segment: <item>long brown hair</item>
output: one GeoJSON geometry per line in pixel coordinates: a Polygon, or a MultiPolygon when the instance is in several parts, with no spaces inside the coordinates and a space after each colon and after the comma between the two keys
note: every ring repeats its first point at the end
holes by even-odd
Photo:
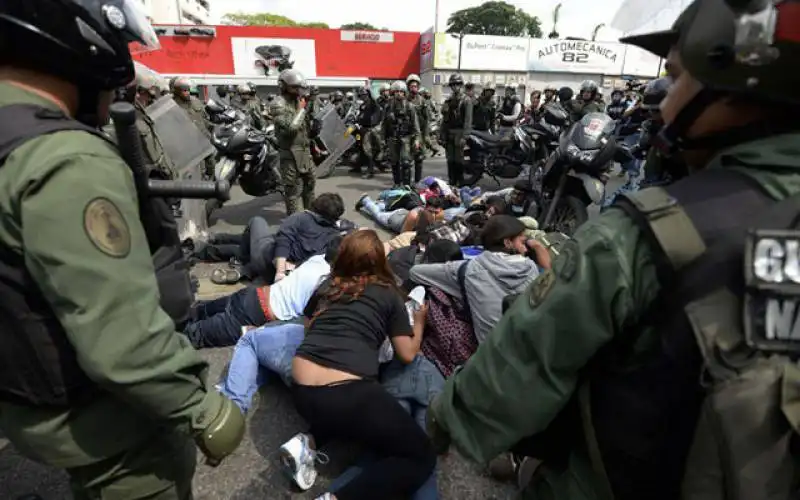
{"type": "Polygon", "coordinates": [[[390,288],[400,293],[396,283],[396,279],[388,263],[383,244],[374,230],[360,230],[351,233],[342,239],[338,254],[332,265],[329,283],[323,293],[321,299],[320,304],[314,314],[313,320],[331,304],[337,302],[348,302],[359,299],[368,285],[374,284],[390,288]]]}

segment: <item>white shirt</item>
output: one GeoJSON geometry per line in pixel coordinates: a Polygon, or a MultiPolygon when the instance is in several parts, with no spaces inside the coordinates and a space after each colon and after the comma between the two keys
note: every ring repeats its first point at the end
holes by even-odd
{"type": "Polygon", "coordinates": [[[315,255],[296,268],[283,279],[270,286],[269,307],[276,319],[284,321],[301,316],[309,300],[320,284],[330,273],[330,266],[323,255],[315,255]]]}

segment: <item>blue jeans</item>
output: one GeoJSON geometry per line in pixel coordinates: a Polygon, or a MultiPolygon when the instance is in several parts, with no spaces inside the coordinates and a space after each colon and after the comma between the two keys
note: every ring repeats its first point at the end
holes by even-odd
{"type": "Polygon", "coordinates": [[[361,211],[367,216],[382,226],[396,233],[400,233],[409,211],[405,209],[401,209],[389,211],[385,211],[385,204],[382,202],[376,202],[366,195],[362,200],[362,206],[361,211]]]}
{"type": "MultiPolygon", "coordinates": [[[[631,177],[636,177],[639,173],[639,168],[641,164],[641,161],[634,159],[628,162],[627,162],[621,166],[624,171],[631,177]]],[[[639,142],[641,135],[639,131],[624,138],[622,142],[629,148],[631,148],[639,142]]]]}
{"type": "Polygon", "coordinates": [[[266,326],[247,332],[236,345],[225,380],[221,385],[220,391],[237,405],[245,414],[249,410],[254,396],[260,386],[267,382],[271,372],[278,375],[285,384],[289,385],[291,381],[292,360],[296,350],[304,339],[304,325],[295,323],[285,323],[275,326],[266,326]]]}
{"type": "Polygon", "coordinates": [[[267,320],[263,312],[255,287],[246,287],[230,295],[209,301],[202,301],[195,305],[192,319],[183,329],[184,334],[188,337],[195,348],[220,347],[235,345],[241,337],[241,330],[243,326],[260,326],[265,324],[267,320]]]}
{"type": "MultiPolygon", "coordinates": [[[[399,360],[394,360],[382,368],[381,375],[381,382],[384,388],[399,401],[402,406],[413,415],[418,424],[425,429],[425,418],[429,402],[442,391],[445,381],[438,369],[420,353],[410,365],[403,365],[399,360]]],[[[372,454],[364,454],[356,465],[350,467],[332,482],[329,490],[334,493],[360,474],[365,466],[376,460],[372,454]]],[[[411,498],[415,500],[438,500],[438,494],[436,476],[435,471],[411,498]]]]}

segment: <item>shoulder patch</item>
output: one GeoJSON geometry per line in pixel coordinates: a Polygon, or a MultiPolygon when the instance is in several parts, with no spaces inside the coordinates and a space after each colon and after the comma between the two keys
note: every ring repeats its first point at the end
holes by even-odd
{"type": "Polygon", "coordinates": [[[578,243],[574,240],[570,239],[564,243],[560,251],[560,255],[558,259],[559,264],[558,277],[565,282],[568,282],[572,280],[576,273],[580,256],[580,251],[578,243]]]}
{"type": "Polygon", "coordinates": [[[99,197],[90,201],[84,210],[84,229],[89,239],[96,248],[106,255],[116,258],[124,258],[129,254],[131,247],[131,238],[130,229],[124,217],[114,203],[106,198],[99,197]]]}
{"type": "Polygon", "coordinates": [[[556,281],[556,277],[552,270],[547,270],[530,285],[529,292],[529,298],[531,307],[537,307],[542,303],[553,287],[556,281]]]}

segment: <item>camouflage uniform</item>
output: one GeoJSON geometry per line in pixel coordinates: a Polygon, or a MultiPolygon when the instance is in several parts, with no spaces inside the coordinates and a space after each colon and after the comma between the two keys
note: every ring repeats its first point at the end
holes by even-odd
{"type": "Polygon", "coordinates": [[[139,102],[135,102],[135,106],[137,118],[136,125],[140,135],[147,163],[152,166],[154,172],[159,177],[166,179],[176,179],[176,172],[174,166],[169,158],[166,154],[153,126],[153,120],[146,114],[145,109],[139,102]]]}
{"type": "Polygon", "coordinates": [[[393,175],[395,185],[411,185],[411,165],[413,161],[413,148],[419,148],[420,130],[416,109],[411,103],[404,99],[397,99],[386,107],[386,113],[382,126],[382,131],[387,143],[393,175]]]}
{"type": "Polygon", "coordinates": [[[459,75],[455,74],[451,76],[449,84],[453,92],[445,102],[442,108],[442,116],[441,135],[445,142],[448,174],[448,183],[453,186],[460,186],[463,181],[464,163],[464,149],[466,142],[466,138],[472,130],[473,112],[472,100],[465,95],[461,90],[463,86],[463,78],[459,75]]]}
{"type": "Polygon", "coordinates": [[[430,125],[432,118],[425,100],[419,93],[409,96],[408,102],[416,109],[418,123],[420,130],[420,146],[414,154],[414,183],[420,182],[422,176],[423,160],[425,156],[425,145],[430,143],[429,135],[430,125]]]}
{"type": "Polygon", "coordinates": [[[315,166],[311,156],[310,147],[310,127],[308,119],[303,119],[299,124],[295,124],[295,119],[300,112],[297,108],[297,102],[291,95],[286,94],[275,98],[271,104],[269,113],[274,121],[276,135],[278,140],[280,159],[280,168],[284,186],[284,193],[287,216],[295,213],[298,209],[298,200],[302,198],[303,207],[308,210],[314,197],[315,181],[315,166]]]}

